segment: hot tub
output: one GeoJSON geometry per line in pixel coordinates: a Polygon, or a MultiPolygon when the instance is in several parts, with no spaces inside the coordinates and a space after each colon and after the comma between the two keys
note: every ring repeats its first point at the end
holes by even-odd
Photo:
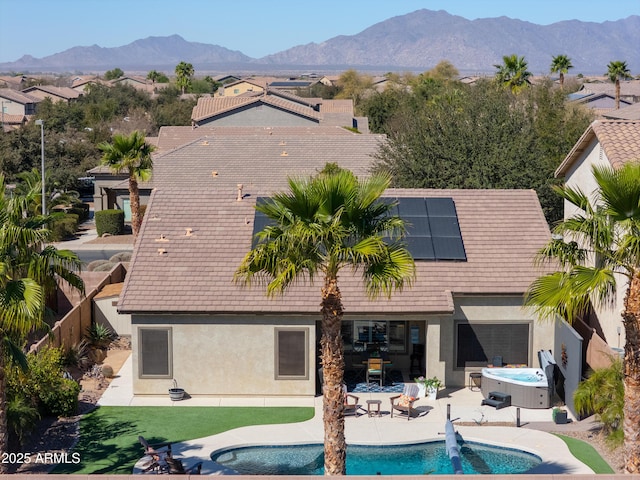
{"type": "Polygon", "coordinates": [[[511,395],[511,405],[527,408],[550,408],[552,401],[552,390],[549,384],[547,377],[542,369],[530,368],[482,368],[481,390],[484,398],[488,398],[490,392],[500,392],[511,395]]]}

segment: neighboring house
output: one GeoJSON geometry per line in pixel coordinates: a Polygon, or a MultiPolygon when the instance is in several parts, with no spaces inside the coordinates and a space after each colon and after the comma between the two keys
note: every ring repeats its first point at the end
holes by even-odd
{"type": "Polygon", "coordinates": [[[248,92],[252,92],[261,93],[265,91],[266,87],[265,85],[259,83],[246,80],[239,80],[234,82],[225,84],[219,88],[216,92],[216,96],[233,97],[244,94],[248,92]]]}
{"type": "Polygon", "coordinates": [[[615,110],[615,109],[608,112],[603,115],[606,119],[615,120],[631,120],[636,121],[640,120],[640,102],[624,107],[619,108],[621,109],[615,110]]]}
{"type": "Polygon", "coordinates": [[[86,92],[88,88],[93,85],[109,85],[109,82],[103,80],[96,76],[79,76],[73,78],[71,84],[71,88],[76,91],[80,93],[86,92]]]}
{"type": "MultiPolygon", "coordinates": [[[[154,158],[154,187],[118,306],[118,312],[131,315],[133,356],[133,390],[135,395],[154,394],[165,395],[174,378],[191,395],[317,395],[320,281],[295,284],[284,297],[268,298],[260,281],[244,288],[233,283],[234,272],[251,246],[256,223],[254,208],[257,198],[285,189],[287,176],[316,174],[328,162],[334,162],[360,176],[366,176],[384,136],[372,135],[219,135],[213,134],[154,158]]],[[[367,297],[358,274],[345,269],[339,277],[345,312],[343,328],[347,367],[361,362],[357,349],[365,343],[376,342],[387,347],[395,369],[403,371],[404,381],[410,381],[410,356],[417,343],[426,349],[420,368],[429,376],[437,376],[449,386],[465,386],[469,373],[487,364],[492,355],[502,355],[506,362],[537,365],[536,351],[553,347],[554,325],[536,322],[522,307],[523,293],[539,272],[531,262],[537,250],[550,240],[550,234],[534,190],[396,190],[388,190],[384,196],[401,199],[400,213],[405,216],[409,207],[422,205],[410,220],[414,226],[430,224],[432,230],[410,238],[409,242],[417,259],[417,278],[413,287],[374,302],[367,297]]]]}
{"type": "Polygon", "coordinates": [[[37,109],[37,105],[41,100],[41,99],[31,95],[8,88],[0,88],[0,95],[1,115],[7,115],[28,116],[35,115],[37,109]]]}
{"type": "Polygon", "coordinates": [[[24,126],[27,121],[27,117],[24,115],[15,115],[5,114],[4,111],[1,115],[1,122],[2,130],[5,132],[16,130],[24,126]]]}
{"type": "Polygon", "coordinates": [[[24,86],[27,81],[27,77],[23,75],[18,75],[16,76],[0,76],[0,87],[5,88],[9,88],[15,90],[21,90],[24,86]]]}
{"type": "Polygon", "coordinates": [[[63,102],[70,103],[80,97],[82,93],[68,87],[57,87],[50,85],[36,85],[22,90],[23,93],[42,100],[49,98],[54,103],[63,102]]]}
{"type": "Polygon", "coordinates": [[[112,80],[106,83],[111,86],[120,85],[128,85],[133,87],[139,90],[144,91],[150,94],[156,93],[159,90],[166,88],[170,84],[166,83],[155,83],[143,76],[137,76],[134,75],[130,76],[123,76],[112,80]]]}
{"type": "Polygon", "coordinates": [[[124,283],[120,282],[106,285],[92,298],[93,317],[93,322],[106,326],[119,336],[131,336],[131,320],[129,315],[122,315],[117,313],[117,308],[118,298],[122,290],[124,283]]]}
{"type": "MultiPolygon", "coordinates": [[[[617,167],[627,162],[640,161],[640,121],[627,121],[597,120],[590,125],[580,138],[555,172],[556,178],[564,178],[565,184],[573,188],[579,188],[586,194],[592,197],[597,188],[596,182],[592,174],[593,165],[617,167]]],[[[624,277],[617,277],[617,299],[614,304],[596,309],[594,317],[584,320],[606,341],[609,346],[617,348],[624,346],[625,341],[620,312],[625,291],[626,281],[624,277]]],[[[579,212],[577,208],[565,201],[564,219],[568,218],[579,212]]]]}
{"type": "MultiPolygon", "coordinates": [[[[576,92],[568,96],[571,103],[580,104],[593,110],[596,115],[602,116],[616,111],[615,104],[615,94],[604,93],[592,93],[576,92]]],[[[624,100],[621,97],[620,102],[620,109],[628,106],[632,104],[630,101],[624,100]]]]}
{"type": "Polygon", "coordinates": [[[364,118],[354,116],[353,109],[353,104],[351,100],[328,100],[304,98],[288,93],[269,89],[263,92],[230,97],[225,96],[201,97],[192,112],[192,125],[197,126],[311,126],[316,125],[349,127],[358,129],[362,133],[369,133],[368,122],[364,118]]]}
{"type": "MultiPolygon", "coordinates": [[[[640,102],[640,80],[628,80],[620,82],[620,98],[628,104],[640,102]]],[[[608,81],[603,82],[584,82],[577,93],[584,94],[600,94],[605,93],[615,98],[615,83],[608,81]]]]}

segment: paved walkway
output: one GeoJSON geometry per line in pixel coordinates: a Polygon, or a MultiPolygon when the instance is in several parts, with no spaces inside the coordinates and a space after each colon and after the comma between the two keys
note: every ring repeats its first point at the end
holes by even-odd
{"type": "MultiPolygon", "coordinates": [[[[591,421],[575,422],[565,425],[555,425],[551,420],[551,409],[520,409],[509,407],[498,410],[488,406],[481,406],[481,392],[463,388],[440,391],[437,401],[421,399],[415,404],[420,415],[407,421],[406,417],[389,416],[390,394],[374,393],[358,394],[363,415],[345,417],[345,432],[348,443],[367,445],[413,443],[442,438],[448,410],[457,432],[466,440],[524,449],[540,456],[544,460],[534,473],[553,473],[574,474],[593,473],[590,469],[573,457],[563,440],[542,430],[559,431],[570,429],[588,429],[596,426],[591,421]],[[378,399],[382,401],[382,417],[368,417],[365,412],[367,399],[378,399]],[[503,426],[516,424],[519,411],[521,428],[503,426]]],[[[172,403],[168,396],[132,396],[132,362],[130,356],[99,401],[99,405],[108,406],[124,405],[129,406],[305,406],[315,408],[316,414],[311,420],[296,424],[243,427],[212,436],[175,444],[172,450],[188,466],[203,461],[202,474],[226,473],[221,466],[210,460],[211,453],[223,447],[262,444],[323,443],[322,397],[219,397],[199,396],[172,403]]]]}

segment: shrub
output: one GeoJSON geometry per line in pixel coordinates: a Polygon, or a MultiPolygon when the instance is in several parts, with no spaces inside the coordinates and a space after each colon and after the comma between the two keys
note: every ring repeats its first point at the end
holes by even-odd
{"type": "Polygon", "coordinates": [[[94,323],[89,327],[87,329],[87,335],[91,344],[96,347],[102,348],[108,346],[115,337],[113,330],[100,323],[94,323]]]}
{"type": "Polygon", "coordinates": [[[132,256],[132,252],[120,252],[116,254],[109,258],[109,262],[115,263],[124,262],[128,262],[130,261],[132,256]]]}
{"type": "Polygon", "coordinates": [[[92,270],[95,272],[101,272],[110,271],[115,265],[114,263],[107,261],[97,266],[92,270]]]}
{"type": "Polygon", "coordinates": [[[79,218],[77,214],[67,214],[62,217],[52,222],[49,227],[51,231],[52,241],[61,241],[71,237],[75,234],[78,228],[79,218]]]}
{"type": "Polygon", "coordinates": [[[111,235],[121,235],[124,231],[124,211],[120,210],[102,210],[95,213],[96,228],[98,236],[101,236],[107,233],[111,235]]]}
{"type": "Polygon", "coordinates": [[[7,419],[7,423],[10,435],[15,436],[21,446],[23,446],[30,433],[34,430],[40,417],[37,407],[32,404],[32,402],[23,396],[18,395],[8,400],[6,405],[7,419]]]}
{"type": "Polygon", "coordinates": [[[101,259],[99,260],[95,260],[91,262],[87,265],[87,271],[93,271],[100,266],[107,263],[111,263],[107,260],[101,259]]]}
{"type": "Polygon", "coordinates": [[[90,210],[88,204],[84,203],[75,204],[69,209],[66,211],[70,214],[76,214],[79,218],[79,222],[85,222],[89,217],[90,210]]]}
{"type": "Polygon", "coordinates": [[[45,413],[57,416],[69,416],[73,415],[77,412],[78,402],[78,397],[80,390],[79,384],[74,380],[66,378],[61,378],[56,383],[54,388],[45,390],[41,392],[40,397],[45,413]]]}

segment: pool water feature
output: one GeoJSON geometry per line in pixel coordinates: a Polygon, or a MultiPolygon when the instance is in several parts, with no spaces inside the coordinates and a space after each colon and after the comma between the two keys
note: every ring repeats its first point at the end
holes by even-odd
{"type": "MultiPolygon", "coordinates": [[[[348,475],[412,475],[435,474],[455,474],[454,469],[446,450],[445,441],[434,441],[415,444],[371,446],[351,445],[347,447],[346,471],[348,475]]],[[[243,475],[324,475],[324,456],[322,443],[301,445],[251,446],[220,450],[212,453],[212,460],[243,475]]],[[[463,474],[514,474],[523,473],[539,465],[542,461],[538,456],[519,450],[473,442],[464,442],[459,445],[463,474]]]]}

